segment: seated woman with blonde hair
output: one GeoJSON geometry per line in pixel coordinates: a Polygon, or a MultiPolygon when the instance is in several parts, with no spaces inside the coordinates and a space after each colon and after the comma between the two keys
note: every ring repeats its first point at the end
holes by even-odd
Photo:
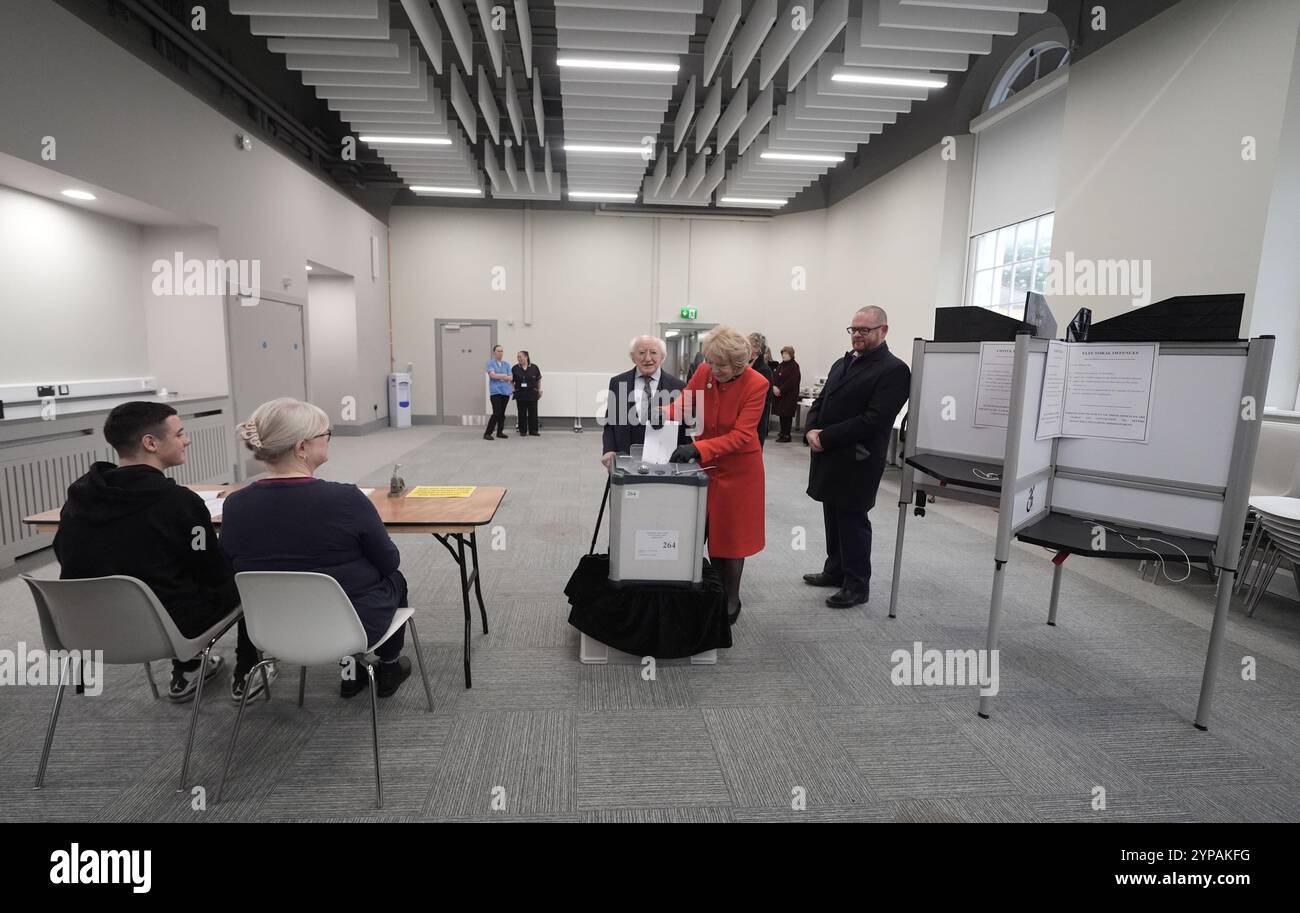
{"type": "MultiPolygon", "coordinates": [[[[268,475],[226,497],[219,544],[237,571],[307,571],[327,574],[337,580],[350,599],[371,643],[386,633],[397,609],[407,605],[407,582],[399,570],[400,555],[369,498],[356,486],[317,479],[314,472],[327,460],[331,431],[327,414],[314,405],[285,397],[262,404],[238,429],[246,447],[266,466],[268,475]]],[[[395,693],[411,672],[410,659],[400,655],[405,637],[403,627],[375,651],[380,658],[376,690],[381,698],[395,693]]],[[[350,698],[366,688],[369,675],[345,675],[341,683],[341,695],[350,698]]]]}

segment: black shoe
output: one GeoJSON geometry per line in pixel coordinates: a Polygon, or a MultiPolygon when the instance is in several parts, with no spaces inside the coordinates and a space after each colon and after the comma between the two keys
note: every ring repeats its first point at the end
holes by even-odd
{"type": "Polygon", "coordinates": [[[539,432],[530,432],[530,436],[540,436],[539,432]]]}
{"type": "Polygon", "coordinates": [[[728,619],[729,625],[734,625],[739,617],[744,604],[738,602],[736,610],[734,613],[728,613],[728,619]]]}
{"type": "Polygon", "coordinates": [[[495,436],[500,439],[508,438],[508,435],[503,432],[497,432],[495,436]]]}
{"type": "Polygon", "coordinates": [[[781,443],[791,442],[792,438],[789,436],[782,436],[784,435],[776,437],[776,442],[781,443]]]}
{"type": "Polygon", "coordinates": [[[806,583],[812,586],[823,587],[843,587],[843,578],[834,578],[819,572],[820,573],[805,574],[802,579],[806,583]]]}
{"type": "Polygon", "coordinates": [[[833,608],[848,608],[868,602],[868,595],[864,592],[856,592],[845,589],[841,589],[826,599],[826,604],[833,608]]]}
{"type": "MultiPolygon", "coordinates": [[[[351,698],[365,690],[368,684],[369,677],[363,655],[359,654],[351,657],[353,663],[352,668],[353,678],[341,678],[340,689],[340,696],[344,698],[351,698]]],[[[339,664],[342,666],[347,662],[347,658],[339,664]]]]}
{"type": "Polygon", "coordinates": [[[483,438],[490,441],[494,439],[492,433],[488,432],[483,435],[483,438]]]}
{"type": "Polygon", "coordinates": [[[395,662],[381,662],[378,669],[377,680],[377,692],[379,697],[388,697],[394,694],[411,674],[412,667],[410,659],[405,656],[399,656],[395,662]]]}

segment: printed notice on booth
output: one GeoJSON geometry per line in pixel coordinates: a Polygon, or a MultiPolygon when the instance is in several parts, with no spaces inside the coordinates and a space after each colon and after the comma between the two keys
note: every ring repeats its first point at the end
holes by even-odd
{"type": "Polygon", "coordinates": [[[973,423],[974,427],[1007,427],[1010,404],[1015,343],[981,342],[978,377],[973,423]]]}
{"type": "Polygon", "coordinates": [[[651,530],[637,529],[635,535],[635,559],[639,561],[648,560],[676,560],[678,554],[679,530],[651,530]]]}
{"type": "Polygon", "coordinates": [[[1145,443],[1148,439],[1150,414],[1159,352],[1159,343],[1105,345],[1091,344],[1073,346],[1070,350],[1061,430],[1065,436],[1115,440],[1145,443]]]}

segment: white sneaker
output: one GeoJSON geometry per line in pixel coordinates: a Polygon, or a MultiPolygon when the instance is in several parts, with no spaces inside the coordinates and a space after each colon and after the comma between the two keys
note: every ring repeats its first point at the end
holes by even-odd
{"type": "Polygon", "coordinates": [[[265,690],[262,671],[265,671],[265,684],[268,685],[279,677],[276,663],[270,663],[257,673],[251,685],[248,685],[247,676],[233,675],[231,685],[231,699],[233,703],[238,704],[244,700],[244,692],[247,687],[249,700],[259,697],[265,690]]]}
{"type": "MultiPolygon", "coordinates": [[[[180,703],[187,702],[195,696],[199,680],[200,666],[196,665],[194,669],[189,671],[180,670],[174,663],[172,679],[168,691],[168,697],[171,701],[180,703]]],[[[223,665],[223,660],[221,656],[211,652],[208,656],[205,680],[210,680],[223,665]]]]}

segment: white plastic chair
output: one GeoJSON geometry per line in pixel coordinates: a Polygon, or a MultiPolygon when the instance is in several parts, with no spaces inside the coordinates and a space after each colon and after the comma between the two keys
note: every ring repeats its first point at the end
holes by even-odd
{"type": "MultiPolygon", "coordinates": [[[[413,609],[398,608],[387,631],[373,643],[368,643],[366,633],[348,596],[336,580],[325,574],[308,572],[262,571],[237,573],[236,578],[250,639],[266,656],[257,668],[275,661],[301,664],[299,707],[303,704],[307,666],[328,664],[336,668],[341,658],[372,651],[388,641],[404,625],[409,626],[425,692],[428,710],[433,711],[432,696],[413,619],[413,609]]],[[[382,784],[378,736],[376,683],[373,665],[365,663],[371,699],[373,748],[375,765],[376,807],[382,808],[382,784]]],[[[247,697],[246,692],[236,717],[215,802],[219,802],[227,781],[247,697]]]]}
{"type": "MultiPolygon", "coordinates": [[[[60,580],[44,580],[22,574],[34,597],[46,650],[102,651],[104,664],[144,664],[155,699],[159,696],[148,663],[169,658],[188,662],[201,654],[200,673],[177,790],[184,790],[211,648],[239,620],[241,612],[238,607],[200,635],[189,639],[182,634],[150,588],[139,579],[126,576],[60,580]]],[[[68,660],[61,664],[59,683],[37,773],[36,788],[41,789],[68,677],[68,660]]]]}

